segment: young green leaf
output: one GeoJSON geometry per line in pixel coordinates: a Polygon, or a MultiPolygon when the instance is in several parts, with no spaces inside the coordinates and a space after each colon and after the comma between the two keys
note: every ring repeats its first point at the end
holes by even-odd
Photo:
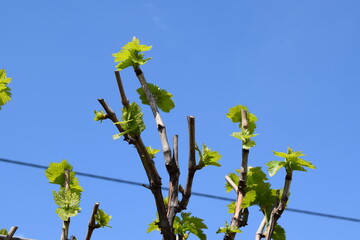
{"type": "Polygon", "coordinates": [[[272,235],[272,239],[275,240],[286,240],[286,235],[285,231],[280,225],[276,224],[274,228],[274,230],[272,235]]]}
{"type": "Polygon", "coordinates": [[[225,222],[225,227],[221,227],[218,229],[216,233],[218,234],[219,233],[223,233],[227,234],[232,233],[241,233],[241,230],[238,228],[229,226],[227,222],[225,222]]]}
{"type": "Polygon", "coordinates": [[[146,148],[146,149],[148,153],[149,154],[151,159],[154,159],[156,154],[161,151],[157,149],[153,149],[151,148],[153,147],[149,146],[147,147],[146,148]]]}
{"type": "Polygon", "coordinates": [[[204,234],[203,229],[207,229],[207,226],[203,223],[203,219],[201,219],[193,216],[192,217],[190,212],[181,212],[181,219],[178,217],[175,218],[174,224],[175,234],[179,234],[183,237],[188,237],[190,233],[194,234],[196,236],[201,240],[206,240],[206,235],[204,234]]]}
{"type": "Polygon", "coordinates": [[[118,122],[125,131],[121,133],[114,135],[113,139],[116,139],[120,137],[125,134],[129,134],[131,137],[135,137],[140,136],[141,132],[145,130],[145,125],[143,119],[143,112],[141,112],[141,108],[139,106],[136,102],[134,102],[129,105],[124,107],[122,110],[122,122],[118,122]]]}
{"type": "Polygon", "coordinates": [[[229,113],[226,114],[226,115],[233,123],[237,123],[242,121],[242,116],[241,111],[243,110],[248,111],[248,108],[245,106],[242,105],[238,105],[229,109],[229,113]]]}
{"type": "Polygon", "coordinates": [[[74,191],[79,193],[83,191],[82,187],[79,184],[78,180],[75,176],[75,172],[72,171],[73,169],[72,165],[65,160],[61,160],[63,161],[59,163],[50,163],[50,164],[47,170],[45,170],[45,174],[51,184],[57,184],[61,186],[64,186],[65,178],[65,170],[69,170],[70,172],[70,187],[71,191],[74,191]]]}
{"type": "Polygon", "coordinates": [[[159,224],[159,220],[157,217],[156,220],[155,220],[149,224],[148,225],[147,231],[146,232],[148,233],[154,231],[161,231],[158,225],[159,224]]]}
{"type": "Polygon", "coordinates": [[[101,122],[107,118],[107,116],[101,109],[99,112],[95,110],[94,111],[95,116],[94,119],[95,121],[99,121],[101,122]]]}
{"type": "Polygon", "coordinates": [[[247,208],[253,205],[254,205],[256,197],[257,197],[257,192],[254,190],[249,190],[251,191],[246,191],[246,193],[241,203],[241,207],[243,208],[247,208]]]}
{"type": "Polygon", "coordinates": [[[217,167],[221,166],[218,162],[222,156],[216,151],[213,151],[204,144],[202,144],[202,148],[201,151],[196,143],[195,150],[198,152],[200,160],[198,166],[197,164],[197,169],[201,169],[206,166],[212,165],[217,167]]]}
{"type": "MultiPolygon", "coordinates": [[[[155,99],[157,106],[164,112],[168,112],[175,107],[175,105],[172,99],[173,95],[165,90],[160,88],[156,85],[149,83],[148,82],[148,86],[151,92],[155,99]]],[[[149,105],[144,89],[141,87],[137,89],[139,96],[139,97],[143,104],[149,105]]]]}
{"type": "Polygon", "coordinates": [[[119,71],[126,68],[131,66],[142,65],[146,63],[147,61],[151,59],[152,58],[144,58],[144,54],[140,52],[149,51],[152,47],[153,46],[140,45],[140,40],[135,37],[133,37],[132,41],[123,46],[120,52],[112,54],[112,55],[115,59],[114,60],[115,62],[119,62],[116,66],[116,67],[119,71]]]}
{"type": "Polygon", "coordinates": [[[241,129],[242,116],[241,111],[244,110],[247,112],[247,116],[248,124],[247,130],[248,130],[250,134],[253,134],[256,128],[256,121],[258,120],[256,116],[254,114],[250,113],[247,107],[246,106],[238,105],[234,107],[229,109],[229,111],[226,115],[231,121],[235,123],[239,123],[239,128],[241,129]]]}
{"type": "Polygon", "coordinates": [[[305,167],[313,169],[316,167],[310,162],[300,158],[298,157],[302,156],[306,156],[300,151],[293,151],[293,149],[289,148],[288,147],[287,153],[273,151],[274,155],[277,156],[284,158],[285,161],[271,161],[266,164],[269,168],[269,175],[272,176],[282,167],[284,167],[288,170],[295,171],[293,170],[302,171],[306,171],[305,167]]]}
{"type": "Polygon", "coordinates": [[[112,217],[113,216],[108,215],[106,212],[101,209],[98,209],[97,213],[95,215],[96,226],[99,227],[106,227],[104,226],[111,228],[112,228],[112,227],[108,225],[112,217]]]}
{"type": "Polygon", "coordinates": [[[8,231],[4,228],[5,229],[0,229],[0,234],[3,235],[8,235],[8,231]]]}
{"type": "Polygon", "coordinates": [[[53,195],[55,202],[58,206],[56,210],[56,212],[60,218],[64,221],[66,221],[71,217],[75,216],[79,213],[81,209],[79,205],[80,203],[80,193],[74,192],[70,190],[66,190],[65,188],[61,188],[58,192],[54,191],[53,190],[53,195]]]}
{"type": "Polygon", "coordinates": [[[1,107],[7,103],[11,98],[11,90],[7,85],[11,82],[11,78],[7,78],[5,69],[0,69],[0,109],[1,111],[1,107]]]}
{"type": "Polygon", "coordinates": [[[286,165],[286,162],[280,161],[270,161],[266,163],[266,166],[268,166],[268,172],[271,177],[275,175],[280,169],[286,165]]]}
{"type": "Polygon", "coordinates": [[[229,213],[233,214],[235,211],[235,204],[236,204],[233,200],[231,203],[227,205],[228,209],[228,213],[229,213]]]}

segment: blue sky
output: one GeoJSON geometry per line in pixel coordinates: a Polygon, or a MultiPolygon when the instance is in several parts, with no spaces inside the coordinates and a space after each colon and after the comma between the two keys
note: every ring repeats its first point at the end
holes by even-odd
{"type": "MultiPolygon", "coordinates": [[[[234,198],[234,193],[225,194],[224,176],[240,166],[241,143],[229,135],[238,128],[225,117],[229,108],[239,104],[247,105],[258,118],[257,145],[250,152],[250,166],[264,166],[266,162],[277,159],[271,151],[286,151],[288,146],[304,152],[317,169],[294,174],[289,207],[350,217],[360,218],[358,183],[359,160],[358,153],[360,128],[359,99],[360,25],[359,2],[354,0],[252,1],[97,1],[1,1],[0,68],[4,68],[13,80],[11,84],[13,99],[0,111],[1,133],[1,157],[43,165],[67,159],[77,171],[146,183],[146,176],[134,149],[121,140],[111,140],[117,129],[108,120],[101,124],[92,120],[94,109],[101,110],[96,98],[105,98],[111,107],[119,113],[121,106],[114,76],[115,65],[112,55],[134,36],[153,48],[146,56],[154,57],[142,68],[149,82],[155,83],[173,94],[176,106],[170,114],[162,114],[170,137],[179,133],[182,172],[181,181],[185,185],[187,159],[187,115],[196,116],[196,139],[199,144],[204,143],[222,155],[221,168],[210,167],[197,173],[193,191],[234,198]]],[[[97,201],[101,203],[101,207],[112,215],[111,229],[96,230],[92,239],[161,239],[158,233],[145,234],[147,226],[156,216],[151,192],[144,188],[82,177],[78,177],[84,189],[81,214],[71,220],[70,234],[80,239],[84,238],[93,204],[97,201]]],[[[59,239],[61,222],[57,217],[51,191],[57,187],[49,184],[42,170],[0,162],[3,194],[0,227],[20,226],[17,235],[41,240],[59,239]]],[[[286,229],[288,239],[352,239],[359,223],[319,217],[290,212],[285,212],[279,222],[286,229]]],[[[227,202],[193,196],[187,209],[195,215],[206,220],[208,239],[219,239],[216,230],[232,217],[227,212],[227,202]]],[[[143,106],[147,128],[142,137],[147,144],[160,149],[159,138],[149,109],[143,106]]],[[[129,100],[140,102],[135,91],[140,85],[130,68],[121,72],[129,100]]],[[[251,210],[249,225],[237,239],[252,239],[261,220],[256,208],[251,210]]],[[[160,154],[155,160],[166,187],[167,177],[160,154]]],[[[270,179],[274,187],[282,188],[283,172],[270,179]]]]}

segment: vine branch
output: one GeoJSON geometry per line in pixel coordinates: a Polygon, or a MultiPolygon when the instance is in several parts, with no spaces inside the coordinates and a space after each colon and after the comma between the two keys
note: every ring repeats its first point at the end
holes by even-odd
{"type": "MultiPolygon", "coordinates": [[[[161,189],[161,178],[155,166],[153,161],[148,152],[142,140],[141,136],[134,137],[124,134],[124,138],[129,144],[133,144],[137,151],[142,163],[148,178],[150,189],[155,199],[155,202],[159,218],[159,222],[158,225],[163,235],[165,240],[175,240],[175,236],[168,220],[167,216],[167,212],[164,204],[164,200],[161,189]]],[[[124,132],[115,113],[111,109],[106,103],[103,99],[97,99],[103,107],[108,117],[116,126],[120,132],[124,132]]],[[[119,72],[115,73],[116,78],[118,85],[122,101],[123,106],[126,107],[128,103],[122,83],[119,72]]]]}
{"type": "MultiPolygon", "coordinates": [[[[241,208],[241,204],[245,195],[246,181],[247,177],[248,161],[249,150],[247,149],[242,148],[242,160],[239,180],[237,188],[237,198],[235,204],[235,208],[230,225],[230,227],[233,227],[238,228],[245,224],[246,225],[242,219],[241,218],[241,213],[245,211],[241,208]]],[[[245,130],[248,128],[247,110],[241,110],[241,116],[242,114],[241,123],[241,128],[245,130]]],[[[225,240],[232,240],[235,238],[236,232],[233,232],[225,234],[224,239],[225,240]]]]}
{"type": "Polygon", "coordinates": [[[95,223],[95,216],[98,210],[100,203],[95,203],[93,209],[92,214],[89,221],[87,234],[85,240],[90,240],[93,232],[97,227],[95,223]]]}
{"type": "Polygon", "coordinates": [[[185,189],[184,188],[182,199],[179,205],[180,206],[180,210],[182,210],[186,209],[189,202],[191,196],[193,180],[195,173],[197,169],[195,155],[195,117],[191,116],[187,117],[188,122],[189,142],[189,151],[188,168],[188,172],[186,184],[185,189]]]}
{"type": "Polygon", "coordinates": [[[267,228],[267,232],[266,235],[265,240],[270,240],[272,236],[277,220],[280,218],[286,207],[290,192],[290,187],[292,179],[292,174],[293,170],[289,169],[286,169],[286,173],[284,186],[282,195],[279,204],[272,211],[270,216],[269,225],[267,228]]]}

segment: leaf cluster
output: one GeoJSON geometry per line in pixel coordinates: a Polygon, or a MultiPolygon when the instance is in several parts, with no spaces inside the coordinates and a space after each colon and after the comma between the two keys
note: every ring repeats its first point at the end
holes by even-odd
{"type": "Polygon", "coordinates": [[[216,233],[218,234],[219,233],[223,233],[227,234],[234,233],[241,233],[241,230],[240,229],[236,227],[231,227],[226,221],[225,223],[225,227],[220,227],[217,231],[216,233]]]}
{"type": "MultiPolygon", "coordinates": [[[[176,106],[175,105],[172,99],[173,95],[165,90],[160,88],[156,85],[150,83],[146,84],[148,85],[149,89],[153,96],[159,109],[160,109],[164,112],[169,113],[171,109],[172,109],[176,106]]],[[[140,88],[136,89],[139,95],[139,97],[143,104],[148,105],[149,105],[149,103],[144,90],[141,86],[140,88]]]]}
{"type": "MultiPolygon", "coordinates": [[[[278,189],[271,189],[271,184],[267,182],[268,178],[267,178],[265,173],[261,169],[261,167],[249,167],[248,171],[245,191],[245,195],[242,201],[241,206],[243,208],[247,208],[254,205],[258,205],[261,211],[267,216],[269,216],[272,208],[274,204],[278,198],[278,189]]],[[[229,173],[228,175],[234,183],[238,183],[240,177],[235,173],[229,173]]],[[[228,205],[228,212],[233,214],[235,207],[235,202],[233,202],[228,205]]],[[[225,186],[226,192],[230,192],[233,189],[230,184],[226,182],[225,186]]],[[[238,173],[241,171],[237,170],[235,171],[238,173]]]]}
{"type": "Polygon", "coordinates": [[[158,149],[154,149],[150,146],[149,146],[147,147],[146,148],[146,149],[151,159],[154,159],[156,154],[161,151],[158,149]]]}
{"type": "Polygon", "coordinates": [[[140,106],[135,102],[134,102],[122,108],[122,122],[119,122],[115,124],[120,124],[124,131],[113,136],[113,139],[117,139],[124,135],[125,134],[127,134],[134,138],[140,135],[145,129],[145,125],[143,119],[143,113],[141,110],[140,106]]]}
{"type": "Polygon", "coordinates": [[[231,121],[235,123],[239,123],[240,132],[234,132],[230,135],[241,140],[243,144],[243,149],[247,149],[247,150],[255,146],[256,142],[250,138],[257,136],[259,134],[254,134],[255,128],[256,130],[256,125],[257,117],[253,114],[249,112],[247,107],[242,105],[238,105],[234,107],[229,109],[229,111],[226,115],[231,121]],[[247,127],[246,129],[242,127],[242,121],[243,123],[242,114],[242,110],[245,110],[247,113],[247,127]]]}
{"type": "Polygon", "coordinates": [[[8,235],[8,231],[4,228],[5,229],[0,229],[0,234],[3,235],[8,235]]]}
{"type": "MultiPolygon", "coordinates": [[[[181,217],[176,216],[174,220],[174,224],[173,225],[174,229],[174,233],[180,236],[181,238],[179,239],[188,239],[188,238],[190,234],[194,234],[196,236],[201,240],[206,240],[207,238],[203,231],[203,229],[207,229],[207,225],[203,223],[203,219],[192,216],[190,212],[181,212],[181,217]]],[[[156,220],[150,223],[147,232],[151,232],[155,230],[160,232],[160,228],[158,226],[158,221],[159,223],[158,217],[156,220]]]]}
{"type": "Polygon", "coordinates": [[[132,41],[123,46],[120,52],[112,54],[112,55],[115,59],[114,60],[115,62],[119,62],[116,66],[116,67],[119,71],[131,66],[137,66],[145,64],[147,61],[151,59],[152,58],[144,58],[144,53],[140,53],[142,52],[151,50],[152,46],[142,45],[140,44],[140,40],[135,37],[133,37],[132,41]]]}
{"type": "Polygon", "coordinates": [[[69,164],[66,160],[62,160],[62,162],[58,163],[50,163],[50,164],[47,170],[45,170],[45,174],[48,179],[50,183],[60,185],[60,191],[53,191],[54,202],[58,205],[56,212],[62,220],[67,221],[71,217],[76,216],[80,211],[80,203],[81,193],[83,190],[79,183],[78,179],[76,178],[75,173],[71,164],[69,164]],[[66,181],[65,173],[68,169],[69,173],[69,189],[65,189],[65,179],[66,181]]]}
{"type": "Polygon", "coordinates": [[[112,227],[108,225],[112,217],[113,216],[108,215],[104,210],[100,209],[98,209],[97,213],[95,215],[96,227],[98,228],[102,227],[102,228],[106,226],[107,227],[112,228],[112,227]]]}
{"type": "Polygon", "coordinates": [[[95,116],[93,120],[102,122],[104,120],[107,118],[107,114],[103,111],[102,110],[98,111],[94,110],[94,112],[95,116]]]}
{"type": "Polygon", "coordinates": [[[65,170],[69,170],[70,172],[70,181],[69,186],[70,184],[70,190],[73,192],[81,193],[83,190],[81,186],[80,187],[79,182],[73,171],[73,169],[72,165],[65,160],[61,160],[63,161],[59,163],[50,163],[50,164],[47,170],[45,170],[45,174],[51,184],[57,184],[64,188],[65,184],[65,170]]]}
{"type": "Polygon", "coordinates": [[[266,164],[267,167],[268,165],[268,171],[270,176],[274,176],[282,167],[285,167],[286,171],[295,171],[293,170],[302,171],[307,171],[305,167],[313,169],[315,169],[315,167],[312,163],[301,158],[299,157],[302,156],[306,156],[300,151],[294,151],[289,147],[287,151],[287,153],[273,151],[274,155],[277,156],[284,158],[284,160],[282,161],[271,161],[266,164]]]}
{"type": "Polygon", "coordinates": [[[81,210],[80,205],[80,194],[76,192],[71,192],[73,191],[63,188],[61,188],[58,192],[54,191],[53,190],[53,195],[55,203],[59,206],[56,210],[56,212],[60,218],[64,221],[66,221],[71,217],[73,217],[77,215],[80,211],[81,210]]]}
{"type": "Polygon", "coordinates": [[[196,143],[195,148],[195,150],[198,152],[199,158],[200,159],[198,164],[197,165],[196,169],[201,169],[206,166],[210,166],[210,165],[219,167],[221,166],[218,162],[221,158],[222,157],[217,151],[213,151],[204,144],[202,144],[202,148],[201,151],[197,144],[196,143]]]}
{"type": "Polygon", "coordinates": [[[0,109],[1,111],[1,106],[5,105],[9,100],[10,102],[11,96],[11,90],[7,85],[11,82],[11,78],[7,78],[5,69],[0,69],[0,109]]]}

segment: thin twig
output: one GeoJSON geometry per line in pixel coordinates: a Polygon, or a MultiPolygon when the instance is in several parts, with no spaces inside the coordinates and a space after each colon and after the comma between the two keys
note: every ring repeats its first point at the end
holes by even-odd
{"type": "Polygon", "coordinates": [[[260,240],[265,237],[263,232],[265,227],[266,221],[266,216],[264,216],[260,224],[256,233],[255,240],[260,240]]]}
{"type": "Polygon", "coordinates": [[[278,205],[278,206],[273,209],[270,216],[269,224],[267,228],[265,240],[270,240],[272,236],[277,220],[280,218],[286,207],[287,202],[289,197],[291,181],[292,181],[292,170],[287,169],[286,172],[285,181],[282,196],[278,205]]]}
{"type": "MultiPolygon", "coordinates": [[[[230,225],[230,227],[234,227],[239,228],[239,227],[247,224],[246,221],[242,220],[241,218],[241,214],[243,211],[241,207],[241,204],[245,195],[246,182],[247,176],[248,160],[249,150],[247,149],[242,148],[242,160],[238,185],[237,198],[235,204],[235,208],[233,216],[230,225]]],[[[241,128],[245,130],[248,128],[248,123],[247,114],[246,110],[242,110],[241,113],[242,117],[241,122],[241,128]]],[[[232,240],[235,238],[236,232],[232,232],[232,233],[225,234],[224,239],[225,240],[232,240]]]]}
{"type": "Polygon", "coordinates": [[[5,240],[11,240],[13,237],[18,228],[17,226],[13,226],[15,227],[11,227],[6,237],[5,236],[5,240]]]}
{"type": "Polygon", "coordinates": [[[93,209],[92,214],[90,218],[88,226],[88,230],[85,240],[90,240],[93,232],[97,227],[95,223],[95,216],[97,213],[100,203],[95,203],[93,209]]]}
{"type": "Polygon", "coordinates": [[[159,133],[162,146],[162,150],[164,155],[165,163],[166,166],[170,164],[171,164],[171,151],[166,132],[166,128],[164,123],[162,119],[156,103],[156,101],[149,88],[147,82],[143,73],[139,66],[135,65],[137,66],[134,66],[134,70],[139,81],[145,93],[147,99],[151,108],[157,127],[159,133]]]}
{"type": "Polygon", "coordinates": [[[172,165],[171,169],[169,164],[168,170],[170,179],[169,183],[169,187],[168,208],[168,214],[167,214],[171,228],[173,225],[174,219],[176,215],[176,214],[179,210],[178,191],[179,193],[179,180],[180,172],[178,162],[178,135],[175,135],[173,139],[173,152],[172,165]]]}
{"type": "Polygon", "coordinates": [[[115,74],[119,90],[121,98],[122,105],[125,106],[129,105],[129,101],[126,96],[123,85],[121,79],[119,71],[115,71],[115,74]]]}
{"type": "Polygon", "coordinates": [[[186,184],[183,194],[182,199],[179,205],[179,206],[181,210],[186,209],[189,202],[191,196],[193,180],[195,173],[197,169],[196,167],[195,150],[195,119],[192,115],[187,117],[188,122],[189,140],[189,153],[188,168],[188,172],[186,184]]]}
{"type": "MultiPolygon", "coordinates": [[[[68,235],[70,223],[70,217],[67,219],[69,220],[63,221],[62,228],[61,240],[66,240],[68,239],[68,235]]],[[[70,190],[70,170],[66,169],[65,171],[65,175],[64,186],[65,190],[68,191],[70,190]]]]}
{"type": "MultiPolygon", "coordinates": [[[[102,106],[104,109],[106,113],[108,118],[113,122],[119,131],[119,132],[123,132],[125,131],[121,126],[119,123],[120,122],[115,113],[108,105],[104,99],[98,99],[98,101],[102,106]]],[[[135,141],[132,137],[127,134],[124,134],[124,140],[128,142],[129,144],[133,144],[134,140],[135,141]]]]}
{"type": "Polygon", "coordinates": [[[225,179],[230,185],[234,190],[237,194],[238,191],[238,187],[231,179],[227,174],[225,177],[225,179]]]}

